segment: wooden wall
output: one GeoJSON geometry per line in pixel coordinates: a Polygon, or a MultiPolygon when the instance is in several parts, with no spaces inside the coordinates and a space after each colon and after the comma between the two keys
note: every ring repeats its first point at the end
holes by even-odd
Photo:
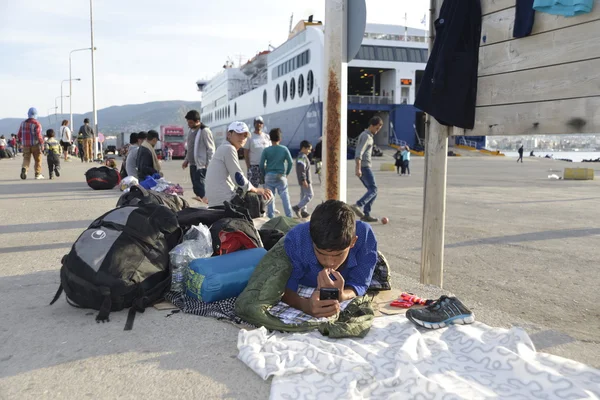
{"type": "Polygon", "coordinates": [[[584,133],[600,133],[600,0],[595,0],[594,8],[591,13],[573,17],[565,17],[536,12],[534,27],[530,36],[518,39],[512,37],[515,12],[515,0],[482,0],[483,22],[480,48],[476,118],[474,129],[467,131],[457,128],[451,129],[451,134],[476,136],[584,133]]]}

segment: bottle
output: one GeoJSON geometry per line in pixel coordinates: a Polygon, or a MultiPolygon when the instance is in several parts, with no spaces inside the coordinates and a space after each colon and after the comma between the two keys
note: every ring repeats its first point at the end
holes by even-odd
{"type": "Polygon", "coordinates": [[[172,274],[171,291],[180,292],[185,292],[186,273],[188,264],[190,260],[186,255],[180,254],[170,254],[170,261],[172,270],[172,274]]]}

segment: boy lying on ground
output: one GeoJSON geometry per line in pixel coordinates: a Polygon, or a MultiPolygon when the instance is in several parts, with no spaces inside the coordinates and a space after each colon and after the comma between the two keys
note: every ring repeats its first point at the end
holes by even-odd
{"type": "Polygon", "coordinates": [[[322,333],[331,337],[365,337],[375,316],[368,296],[364,296],[370,284],[378,260],[377,245],[373,231],[368,224],[356,220],[352,209],[343,202],[331,200],[323,203],[314,210],[310,222],[297,225],[265,255],[254,272],[246,288],[236,301],[235,311],[244,321],[273,330],[300,332],[317,329],[322,333]],[[336,317],[302,322],[288,325],[268,312],[281,301],[314,317],[336,317]],[[337,288],[340,294],[338,300],[323,300],[319,298],[321,288],[337,288]],[[304,298],[298,295],[298,288],[316,288],[310,298],[304,298]],[[340,301],[351,300],[345,309],[340,312],[340,301]]]}
{"type": "Polygon", "coordinates": [[[286,236],[284,240],[285,251],[292,264],[292,272],[287,284],[282,301],[295,308],[315,317],[329,317],[339,312],[340,302],[352,299],[365,294],[369,286],[377,260],[377,243],[371,227],[362,221],[355,221],[355,214],[348,205],[340,201],[330,200],[318,206],[314,211],[310,221],[294,227],[286,236]],[[320,300],[320,288],[338,288],[340,297],[336,300],[320,300]],[[316,288],[310,298],[300,297],[297,292],[299,285],[316,288]]]}

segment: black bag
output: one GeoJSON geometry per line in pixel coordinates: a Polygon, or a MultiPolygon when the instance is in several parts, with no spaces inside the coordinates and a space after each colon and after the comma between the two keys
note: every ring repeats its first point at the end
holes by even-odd
{"type": "Polygon", "coordinates": [[[280,239],[286,235],[283,231],[276,229],[261,229],[258,231],[265,250],[269,250],[277,244],[280,239]]]}
{"type": "Polygon", "coordinates": [[[236,196],[230,201],[232,205],[247,209],[251,218],[258,218],[263,216],[266,212],[266,208],[264,200],[262,196],[257,194],[253,192],[247,192],[242,195],[242,190],[238,188],[236,196]]]}
{"type": "Polygon", "coordinates": [[[186,232],[190,227],[195,226],[201,223],[209,227],[216,222],[224,218],[237,218],[246,220],[252,223],[252,219],[249,214],[247,209],[233,205],[228,202],[224,202],[224,205],[210,208],[196,208],[190,207],[177,212],[177,216],[180,227],[186,232]]]}
{"type": "Polygon", "coordinates": [[[187,201],[179,196],[155,191],[151,190],[147,190],[140,186],[136,185],[130,187],[130,191],[121,195],[116,205],[118,207],[127,205],[136,206],[142,204],[154,204],[166,206],[175,212],[177,212],[189,207],[189,205],[187,201]]]}
{"type": "Polygon", "coordinates": [[[63,259],[60,273],[61,284],[51,304],[57,301],[64,289],[69,304],[78,307],[100,310],[95,321],[109,321],[109,312],[131,307],[124,330],[131,330],[136,312],[144,312],[144,309],[162,298],[165,291],[170,288],[171,276],[169,266],[169,251],[181,241],[182,233],[174,212],[162,205],[141,205],[139,207],[127,206],[115,209],[99,217],[79,237],[68,254],[63,259]]]}
{"type": "Polygon", "coordinates": [[[211,225],[210,229],[214,251],[214,255],[219,255],[226,254],[240,250],[263,247],[261,238],[253,223],[243,219],[235,218],[224,218],[211,225]]]}
{"type": "Polygon", "coordinates": [[[101,167],[90,168],[85,174],[87,183],[89,187],[95,190],[109,190],[114,188],[120,183],[121,179],[120,175],[118,171],[112,168],[105,166],[99,166],[101,167]]]}

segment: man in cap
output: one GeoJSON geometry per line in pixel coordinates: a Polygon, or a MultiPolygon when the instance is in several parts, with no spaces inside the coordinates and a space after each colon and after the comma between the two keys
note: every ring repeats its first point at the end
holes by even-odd
{"type": "Polygon", "coordinates": [[[44,140],[42,134],[42,127],[40,123],[37,119],[38,114],[36,108],[32,107],[28,111],[28,119],[22,122],[19,129],[17,137],[22,144],[23,152],[23,160],[20,177],[24,180],[27,178],[27,172],[31,162],[31,157],[33,154],[35,173],[35,179],[45,179],[41,172],[42,170],[42,148],[44,145],[44,140]]]}
{"type": "Polygon", "coordinates": [[[183,169],[190,167],[190,177],[192,182],[195,195],[194,199],[201,202],[207,203],[206,195],[205,180],[208,166],[215,153],[215,147],[213,135],[210,129],[200,121],[200,115],[198,111],[194,110],[190,110],[185,117],[190,130],[187,137],[187,152],[186,157],[182,165],[183,169]]]}
{"type": "Polygon", "coordinates": [[[270,190],[256,187],[245,177],[238,160],[238,150],[243,147],[250,133],[247,125],[243,122],[234,122],[229,125],[226,140],[217,149],[206,173],[207,198],[209,207],[222,206],[225,201],[230,201],[236,196],[238,187],[244,192],[253,192],[263,197],[266,202],[272,199],[272,194],[270,190]]]}
{"type": "Polygon", "coordinates": [[[254,132],[252,133],[244,146],[244,157],[248,173],[248,178],[254,187],[259,187],[261,183],[264,183],[264,177],[261,176],[260,167],[259,167],[262,154],[264,149],[271,146],[270,138],[268,134],[263,132],[264,124],[263,118],[261,116],[257,116],[254,120],[254,132]]]}

